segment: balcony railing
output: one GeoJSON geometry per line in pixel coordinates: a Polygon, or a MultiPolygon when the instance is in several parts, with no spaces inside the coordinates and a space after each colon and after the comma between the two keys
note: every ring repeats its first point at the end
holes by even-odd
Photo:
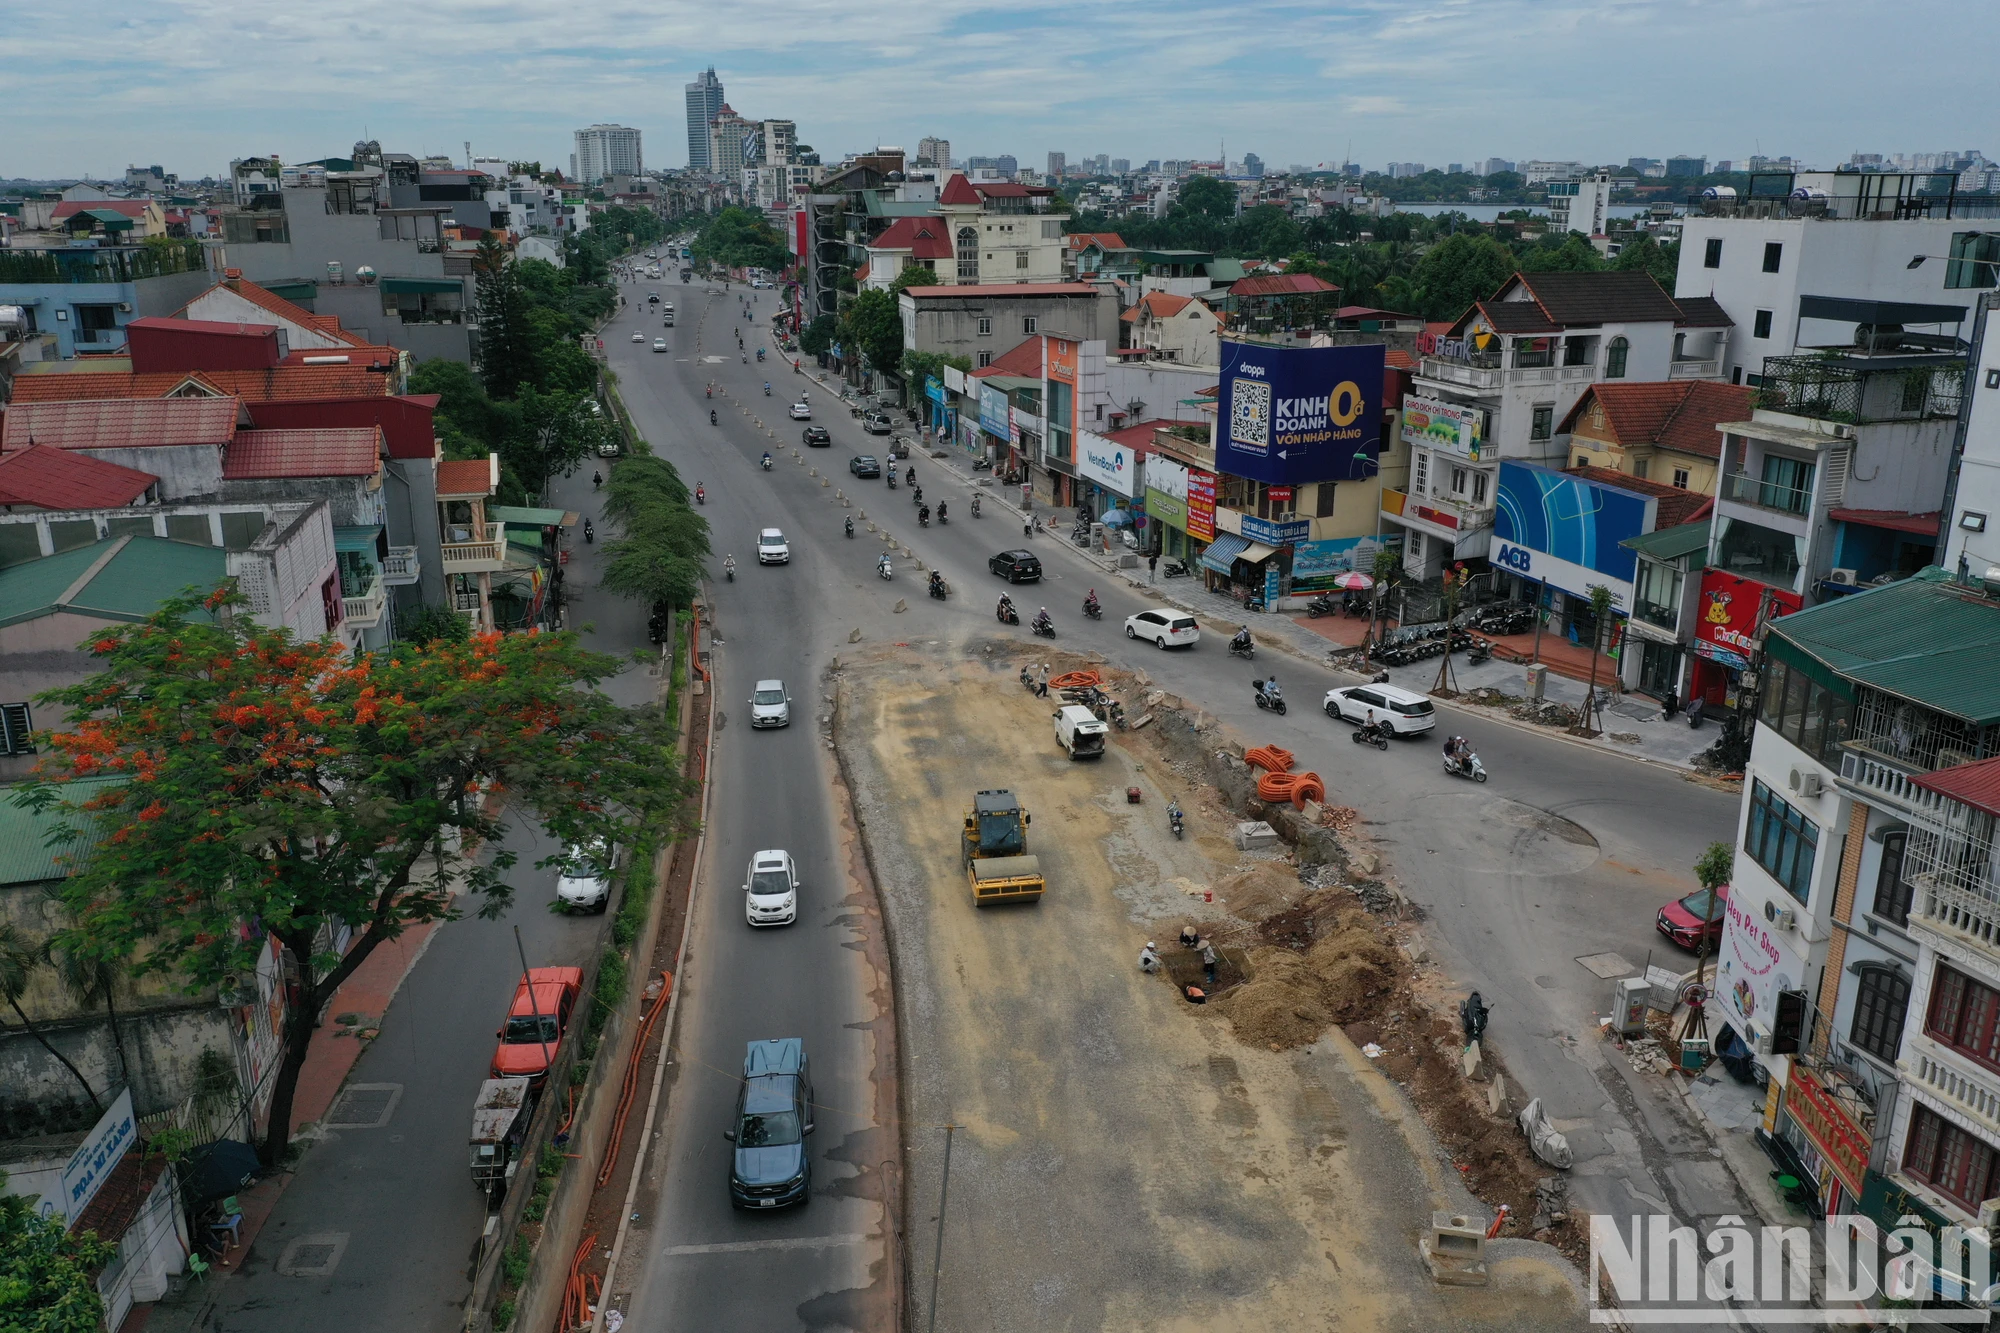
{"type": "MultiPolygon", "coordinates": [[[[474,532],[470,538],[463,540],[447,540],[441,547],[442,562],[447,572],[467,572],[473,570],[498,568],[503,563],[505,554],[505,524],[490,523],[485,526],[483,533],[474,532]]],[[[464,532],[469,530],[467,525],[456,525],[451,532],[464,532]]]]}
{"type": "Polygon", "coordinates": [[[2000,1093],[1991,1081],[1973,1075],[1955,1063],[1944,1059],[1924,1048],[1934,1046],[1929,1038],[1920,1036],[1914,1042],[1910,1056],[1898,1062],[1898,1069],[1917,1087],[1973,1117],[1987,1127],[1989,1131],[2000,1130],[2000,1093]]]}
{"type": "Polygon", "coordinates": [[[1481,366],[1427,355],[1421,360],[1418,374],[1426,378],[1474,389],[1497,389],[1501,386],[1503,373],[1499,365],[1481,366]]]}
{"type": "Polygon", "coordinates": [[[1635,601],[1633,613],[1638,619],[1662,629],[1673,631],[1677,628],[1678,608],[1656,604],[1644,598],[1640,598],[1635,601]]]}
{"type": "Polygon", "coordinates": [[[1732,473],[1723,478],[1723,498],[1794,515],[1806,515],[1812,511],[1812,491],[1760,480],[1746,473],[1732,473]]]}
{"type": "Polygon", "coordinates": [[[1706,360],[1675,360],[1670,364],[1669,380],[1686,379],[1710,379],[1719,377],[1721,366],[1720,359],[1708,359],[1706,360]]]}
{"type": "Polygon", "coordinates": [[[1581,365],[1563,366],[1560,370],[1560,379],[1564,381],[1584,381],[1591,380],[1596,373],[1596,367],[1590,363],[1581,365]]]}
{"type": "Polygon", "coordinates": [[[1910,917],[1913,924],[1926,925],[1942,933],[1960,937],[1988,953],[2000,952],[2000,904],[1993,896],[1995,886],[1982,869],[1957,868],[1921,872],[1908,876],[1915,891],[1910,917]]]}
{"type": "Polygon", "coordinates": [[[343,596],[343,619],[346,624],[359,628],[372,628],[379,624],[385,608],[386,596],[383,583],[378,579],[372,579],[367,590],[361,596],[343,596]]]}
{"type": "Polygon", "coordinates": [[[417,546],[390,546],[388,555],[382,560],[382,576],[385,583],[391,586],[402,586],[417,583],[420,573],[421,565],[417,546]]]}

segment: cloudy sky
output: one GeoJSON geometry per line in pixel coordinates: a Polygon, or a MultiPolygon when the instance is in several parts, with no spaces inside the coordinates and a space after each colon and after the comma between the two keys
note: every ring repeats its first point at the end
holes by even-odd
{"type": "Polygon", "coordinates": [[[601,120],[640,127],[649,167],[686,164],[683,84],[712,63],[739,113],[790,118],[822,156],[943,134],[957,155],[1012,153],[1038,167],[1049,150],[1140,159],[1258,153],[1269,164],[1401,160],[1440,166],[1495,156],[1621,161],[1631,156],[1789,154],[1828,166],[1852,153],[1979,148],[2000,156],[2000,106],[1990,54],[2000,33],[2000,5],[1957,0],[1246,0],[1234,4],[1027,0],[742,0],[738,3],[486,0],[281,4],[273,0],[149,0],[139,5],[39,4],[12,7],[0,45],[0,86],[13,90],[0,152],[0,177],[117,174],[129,163],[155,163],[188,177],[223,173],[231,157],[273,152],[290,161],[343,154],[363,133],[398,151],[536,159],[566,168],[573,128],[601,120]]]}

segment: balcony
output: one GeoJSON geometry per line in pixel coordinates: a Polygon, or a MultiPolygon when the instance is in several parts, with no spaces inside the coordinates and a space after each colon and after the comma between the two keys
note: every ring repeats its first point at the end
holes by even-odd
{"type": "Polygon", "coordinates": [[[1920,1033],[1913,1033],[1908,1041],[1909,1054],[1897,1062],[1897,1069],[1914,1088],[1968,1116],[1981,1126],[1987,1137],[2000,1137],[2000,1093],[1992,1076],[1978,1072],[1972,1062],[1920,1033]]]}
{"type": "Polygon", "coordinates": [[[1560,379],[1565,382],[1576,381],[1589,381],[1593,379],[1596,373],[1596,366],[1589,364],[1563,366],[1560,370],[1560,379]]]}
{"type": "Polygon", "coordinates": [[[1705,360],[1675,360],[1670,365],[1669,380],[1700,379],[1712,379],[1719,378],[1721,371],[1721,362],[1718,358],[1705,360]]]}
{"type": "Polygon", "coordinates": [[[417,546],[390,546],[388,555],[382,562],[382,581],[389,586],[404,586],[415,584],[420,577],[421,565],[417,546]]]}
{"type": "Polygon", "coordinates": [[[450,526],[440,550],[445,573],[469,573],[497,571],[504,568],[506,550],[505,525],[500,523],[487,523],[481,529],[478,525],[460,524],[450,526]]]}
{"type": "Polygon", "coordinates": [[[1802,516],[1812,512],[1813,493],[1808,489],[1796,488],[1762,480],[1745,473],[1732,473],[1723,477],[1722,498],[1774,511],[1802,516]]]}
{"type": "Polygon", "coordinates": [[[1501,388],[1503,372],[1497,362],[1491,365],[1477,365],[1434,356],[1427,356],[1422,358],[1417,372],[1418,376],[1469,389],[1491,391],[1501,388]]]}
{"type": "Polygon", "coordinates": [[[379,578],[371,578],[365,591],[359,596],[342,596],[343,622],[347,625],[361,629],[374,628],[380,623],[386,604],[385,586],[379,578]]]}
{"type": "Polygon", "coordinates": [[[1663,606],[1641,597],[1634,602],[1633,615],[1639,620],[1672,633],[1677,630],[1678,616],[1678,607],[1663,606]]]}
{"type": "Polygon", "coordinates": [[[1987,954],[2000,954],[2000,901],[1996,901],[1994,883],[1979,870],[1961,867],[1921,872],[1908,877],[1915,893],[1909,914],[1912,927],[1924,927],[1987,954]]]}
{"type": "Polygon", "coordinates": [[[1941,818],[1945,802],[1944,798],[1916,786],[1912,779],[1932,769],[1894,761],[1868,748],[1865,741],[1851,740],[1843,744],[1838,767],[1840,785],[1867,803],[1905,817],[1941,818]]]}

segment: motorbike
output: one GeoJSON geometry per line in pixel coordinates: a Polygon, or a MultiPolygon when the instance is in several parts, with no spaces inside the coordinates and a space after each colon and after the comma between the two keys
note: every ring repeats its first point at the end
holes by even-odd
{"type": "Polygon", "coordinates": [[[695,489],[695,497],[698,505],[705,504],[705,489],[699,486],[695,489]]]}
{"type": "Polygon", "coordinates": [[[583,526],[583,533],[586,544],[590,544],[594,543],[594,528],[591,520],[585,519],[583,526]]]}
{"type": "Polygon", "coordinates": [[[877,568],[878,575],[885,580],[891,579],[893,575],[892,563],[888,555],[884,554],[878,561],[877,568]]]}
{"type": "Polygon", "coordinates": [[[977,495],[973,495],[971,502],[971,510],[972,516],[976,519],[981,516],[981,498],[977,495]]]}
{"type": "Polygon", "coordinates": [[[948,523],[945,503],[941,502],[937,510],[937,517],[938,523],[942,526],[948,523]]]}
{"type": "Polygon", "coordinates": [[[1168,578],[1186,577],[1191,574],[1190,565],[1184,560],[1167,561],[1162,568],[1163,575],[1168,578]]]}
{"type": "Polygon", "coordinates": [[[910,493],[913,506],[922,506],[923,502],[923,495],[922,488],[916,485],[912,479],[909,484],[910,493]]]}
{"type": "Polygon", "coordinates": [[[928,590],[930,596],[940,600],[947,599],[948,589],[940,573],[933,572],[929,581],[928,590]]]}
{"type": "Polygon", "coordinates": [[[1182,838],[1184,830],[1184,814],[1176,804],[1170,804],[1168,808],[1168,815],[1171,831],[1177,840],[1182,838]]]}
{"type": "Polygon", "coordinates": [[[1706,702],[1705,698],[1696,698],[1687,706],[1686,713],[1690,729],[1699,729],[1702,725],[1706,702]]]}
{"type": "Polygon", "coordinates": [[[930,524],[930,511],[928,506],[922,506],[918,512],[918,519],[921,528],[928,528],[930,524]]]}
{"type": "Polygon", "coordinates": [[[772,392],[768,383],[766,383],[763,388],[763,392],[764,396],[772,396],[772,392]]]}
{"type": "Polygon", "coordinates": [[[974,461],[972,465],[972,471],[983,471],[991,469],[993,465],[991,460],[983,457],[974,461]]]}
{"type": "Polygon", "coordinates": [[[1051,618],[1039,617],[1031,623],[1031,628],[1036,635],[1052,639],[1056,637],[1056,632],[1051,618]]]}
{"type": "Polygon", "coordinates": [[[1033,693],[1038,687],[1038,680],[1031,666],[1024,666],[1020,672],[1018,678],[1023,687],[1033,693]]]}
{"type": "Polygon", "coordinates": [[[1351,738],[1355,744],[1372,744],[1385,752],[1388,748],[1388,736],[1380,724],[1371,726],[1366,724],[1353,730],[1351,738]]]}
{"type": "Polygon", "coordinates": [[[770,455],[767,453],[761,457],[760,464],[762,470],[769,471],[773,469],[773,461],[770,455]]]}
{"type": "Polygon", "coordinates": [[[854,535],[854,526],[852,518],[850,517],[845,520],[845,534],[847,538],[852,539],[854,535]]]}
{"type": "Polygon", "coordinates": [[[1264,678],[1253,679],[1253,687],[1255,691],[1255,701],[1258,708],[1275,712],[1283,716],[1287,710],[1286,703],[1282,696],[1267,691],[1267,682],[1264,678]]]}
{"type": "Polygon", "coordinates": [[[725,561],[724,569],[727,581],[733,582],[736,567],[733,558],[725,561]]]}
{"type": "Polygon", "coordinates": [[[1470,779],[1480,783],[1487,781],[1487,773],[1476,752],[1467,749],[1462,760],[1455,760],[1447,755],[1443,761],[1444,770],[1447,774],[1470,779]]]}
{"type": "Polygon", "coordinates": [[[1483,663],[1491,659],[1493,652],[1493,646],[1489,640],[1475,638],[1467,656],[1468,664],[1475,665],[1483,663]]]}
{"type": "Polygon", "coordinates": [[[1017,609],[1010,603],[1004,602],[996,608],[996,619],[1002,624],[1017,625],[1021,622],[1017,609]]]}
{"type": "Polygon", "coordinates": [[[1228,645],[1228,650],[1232,656],[1240,657],[1246,660],[1254,660],[1255,654],[1255,640],[1239,644],[1233,638],[1228,645]]]}
{"type": "Polygon", "coordinates": [[[1488,1024],[1491,1007],[1485,1004],[1479,992],[1473,990],[1460,1007],[1462,1029],[1468,1046],[1481,1041],[1488,1024]]]}
{"type": "Polygon", "coordinates": [[[1102,609],[1100,604],[1093,600],[1086,600],[1082,605],[1083,614],[1090,620],[1102,620],[1102,609]]]}
{"type": "Polygon", "coordinates": [[[1316,619],[1323,615],[1330,615],[1336,612],[1336,604],[1333,598],[1327,594],[1321,594],[1314,597],[1308,602],[1306,609],[1308,617],[1316,619]]]}
{"type": "Polygon", "coordinates": [[[715,426],[719,424],[719,418],[715,410],[711,409],[710,414],[711,425],[715,426]]]}
{"type": "Polygon", "coordinates": [[[1244,611],[1248,613],[1264,613],[1267,608],[1263,599],[1259,596],[1252,594],[1244,597],[1242,604],[1244,611]]]}
{"type": "Polygon", "coordinates": [[[897,481],[893,469],[886,474],[886,480],[887,488],[892,490],[897,488],[897,481]]]}
{"type": "Polygon", "coordinates": [[[759,348],[756,353],[757,359],[761,364],[765,359],[765,349],[759,348]]]}

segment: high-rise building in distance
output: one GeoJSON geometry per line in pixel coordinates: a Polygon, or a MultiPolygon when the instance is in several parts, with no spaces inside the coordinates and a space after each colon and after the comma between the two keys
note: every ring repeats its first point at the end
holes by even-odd
{"type": "Polygon", "coordinates": [[[617,125],[598,124],[574,131],[576,175],[582,182],[595,182],[612,175],[639,175],[643,172],[640,130],[617,125]]]}
{"type": "Polygon", "coordinates": [[[925,160],[940,171],[948,169],[951,165],[951,146],[947,139],[927,136],[919,140],[915,157],[925,160]]]}
{"type": "Polygon", "coordinates": [[[709,170],[713,168],[710,146],[709,126],[724,105],[724,89],[712,66],[685,86],[689,163],[690,169],[709,170]]]}
{"type": "Polygon", "coordinates": [[[1065,174],[1067,163],[1066,154],[1062,152],[1048,152],[1047,157],[1047,174],[1052,179],[1059,179],[1065,174]]]}

